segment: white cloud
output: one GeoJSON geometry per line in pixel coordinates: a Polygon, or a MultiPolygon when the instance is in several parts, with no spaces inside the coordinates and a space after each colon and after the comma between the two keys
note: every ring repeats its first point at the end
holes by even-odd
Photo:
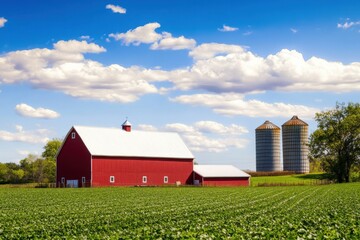
{"type": "Polygon", "coordinates": [[[264,57],[258,56],[240,46],[233,45],[217,44],[203,44],[197,47],[188,54],[195,59],[194,64],[187,68],[171,71],[170,78],[179,90],[191,90],[198,89],[213,92],[232,92],[247,93],[271,90],[278,91],[330,91],[335,92],[360,91],[360,62],[351,63],[346,65],[340,62],[330,62],[320,58],[312,57],[306,61],[303,57],[302,54],[294,50],[284,49],[275,54],[264,57]]]}
{"type": "Polygon", "coordinates": [[[106,49],[100,46],[93,43],[87,43],[85,40],[81,41],[73,40],[65,41],[61,40],[54,44],[54,49],[67,53],[97,53],[106,52],[106,49]]]}
{"type": "Polygon", "coordinates": [[[89,44],[84,41],[69,40],[71,41],[60,41],[54,44],[54,49],[35,49],[11,52],[7,54],[0,56],[0,83],[4,83],[8,84],[26,81],[34,87],[59,91],[75,97],[105,101],[118,102],[129,102],[136,101],[141,95],[160,92],[152,82],[163,81],[168,77],[165,71],[159,70],[145,69],[140,67],[134,66],[126,68],[116,64],[105,66],[98,62],[86,59],[82,53],[97,53],[104,52],[105,49],[93,43],[89,44]]]}
{"type": "Polygon", "coordinates": [[[3,17],[0,17],[0,28],[4,27],[6,22],[9,21],[3,17]]]}
{"type": "MultiPolygon", "coordinates": [[[[198,152],[223,152],[229,150],[229,148],[244,148],[247,144],[248,140],[239,137],[242,135],[248,133],[248,131],[245,127],[234,124],[231,124],[228,126],[222,124],[214,121],[198,121],[191,125],[187,125],[182,123],[173,123],[167,124],[163,127],[160,128],[160,131],[166,131],[177,132],[182,138],[185,142],[188,147],[193,151],[198,152]]],[[[158,131],[159,129],[151,125],[141,124],[137,127],[141,130],[150,131],[158,131]]]]}
{"type": "Polygon", "coordinates": [[[126,9],[120,6],[109,4],[107,6],[106,4],[106,9],[110,9],[115,13],[125,14],[126,13],[126,9]]]}
{"type": "Polygon", "coordinates": [[[60,114],[52,110],[43,108],[38,108],[36,109],[26,104],[23,103],[21,104],[16,105],[16,111],[21,115],[26,117],[37,118],[44,118],[48,119],[57,118],[61,115],[60,114]]]}
{"type": "Polygon", "coordinates": [[[158,42],[153,43],[150,47],[150,49],[155,50],[164,50],[169,49],[173,50],[192,49],[196,46],[196,41],[193,39],[188,39],[183,36],[182,36],[175,38],[169,33],[163,33],[163,38],[158,42]]]}
{"type": "Polygon", "coordinates": [[[296,32],[297,34],[298,30],[294,28],[290,28],[290,31],[295,34],[296,32]]]}
{"type": "Polygon", "coordinates": [[[231,126],[226,126],[220,123],[212,121],[199,121],[194,124],[194,125],[199,131],[207,133],[214,133],[228,135],[239,135],[243,134],[248,133],[248,130],[244,127],[234,124],[229,125],[231,126]]]}
{"type": "Polygon", "coordinates": [[[23,126],[17,125],[16,128],[17,132],[12,132],[1,130],[0,131],[0,140],[6,141],[10,141],[23,142],[36,144],[37,143],[45,143],[50,140],[48,137],[49,131],[45,129],[39,129],[31,131],[27,131],[23,130],[23,126]]]}
{"type": "Polygon", "coordinates": [[[350,21],[352,22],[346,22],[342,24],[340,23],[337,24],[337,28],[348,29],[352,27],[356,27],[354,26],[360,25],[360,21],[354,22],[350,21]]]}
{"type": "Polygon", "coordinates": [[[196,60],[200,60],[209,59],[218,56],[222,55],[225,56],[231,53],[241,53],[245,52],[245,51],[244,47],[237,45],[233,45],[214,43],[207,43],[197,46],[196,48],[189,52],[189,56],[196,60]]]}
{"type": "Polygon", "coordinates": [[[155,127],[151,125],[145,124],[141,124],[137,126],[137,129],[145,131],[156,131],[159,130],[155,127]]]}
{"type": "Polygon", "coordinates": [[[223,25],[223,27],[218,29],[219,31],[224,32],[231,32],[236,31],[239,29],[235,27],[226,26],[228,25],[223,25]]]}
{"type": "Polygon", "coordinates": [[[143,26],[140,26],[134,29],[130,30],[129,30],[125,33],[119,33],[115,34],[113,33],[109,34],[109,37],[113,38],[118,41],[121,40],[125,45],[129,45],[132,44],[136,46],[141,45],[139,44],[144,43],[148,44],[153,43],[161,39],[162,35],[158,33],[155,32],[155,29],[159,28],[160,24],[156,22],[152,22],[154,23],[149,23],[143,26]]]}
{"type": "MultiPolygon", "coordinates": [[[[316,112],[319,112],[319,109],[314,108],[301,105],[294,105],[283,103],[269,103],[263,102],[256,100],[245,100],[243,95],[234,93],[228,93],[224,94],[203,94],[185,95],[179,96],[171,100],[173,101],[185,104],[195,105],[208,107],[213,109],[217,113],[225,115],[239,115],[253,117],[287,117],[293,115],[298,115],[306,119],[314,117],[316,112]]],[[[229,132],[235,131],[234,127],[230,130],[229,132]]],[[[240,129],[236,131],[241,131],[240,129]]]]}
{"type": "Polygon", "coordinates": [[[200,152],[221,152],[226,151],[230,148],[244,148],[248,141],[237,136],[248,132],[246,128],[233,124],[229,126],[224,126],[223,124],[211,121],[199,121],[190,126],[180,123],[176,123],[168,124],[164,127],[167,131],[171,131],[178,132],[182,137],[186,143],[189,148],[193,151],[200,152]]]}
{"type": "Polygon", "coordinates": [[[251,31],[247,31],[243,33],[243,36],[248,36],[253,34],[253,32],[251,31]]]}
{"type": "Polygon", "coordinates": [[[169,49],[173,50],[192,49],[196,46],[196,41],[193,39],[188,39],[183,36],[177,37],[173,37],[171,33],[166,32],[158,33],[155,30],[161,26],[159,23],[155,22],[153,23],[149,23],[143,26],[140,26],[134,29],[129,30],[125,33],[118,33],[114,34],[114,33],[109,34],[109,36],[117,41],[121,40],[123,44],[128,45],[132,44],[137,46],[143,43],[146,44],[152,44],[149,49],[156,50],[165,50],[169,49]]]}

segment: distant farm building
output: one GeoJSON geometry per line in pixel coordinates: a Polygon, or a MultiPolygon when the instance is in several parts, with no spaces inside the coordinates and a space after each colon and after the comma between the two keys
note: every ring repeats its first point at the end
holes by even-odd
{"type": "Polygon", "coordinates": [[[217,166],[216,174],[212,176],[201,170],[194,175],[193,171],[194,167],[193,163],[194,157],[183,141],[177,133],[167,132],[139,131],[132,131],[130,122],[126,121],[122,126],[122,129],[116,128],[102,128],[96,127],[74,126],[70,129],[56,157],[57,161],[56,181],[58,187],[77,187],[100,186],[153,186],[158,185],[193,184],[195,175],[200,176],[199,180],[204,185],[248,185],[248,180],[249,176],[242,176],[243,172],[239,170],[235,172],[234,168],[224,168],[221,166],[217,166]]]}
{"type": "Polygon", "coordinates": [[[283,165],[284,171],[293,171],[299,173],[309,173],[309,165],[308,152],[309,154],[308,145],[308,124],[303,121],[296,116],[293,116],[289,121],[285,122],[282,126],[282,131],[283,153],[283,165]]]}
{"type": "Polygon", "coordinates": [[[282,169],[280,158],[280,128],[274,124],[269,121],[266,121],[255,130],[256,134],[256,171],[260,172],[277,171],[281,171],[282,169]]]}
{"type": "Polygon", "coordinates": [[[250,175],[246,173],[231,165],[194,165],[194,185],[213,186],[250,186],[250,175]]]}

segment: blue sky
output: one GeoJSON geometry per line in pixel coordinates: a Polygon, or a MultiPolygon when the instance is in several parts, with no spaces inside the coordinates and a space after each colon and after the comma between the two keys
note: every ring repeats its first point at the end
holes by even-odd
{"type": "Polygon", "coordinates": [[[40,154],[46,141],[53,138],[63,138],[72,125],[108,127],[120,127],[127,116],[136,130],[159,131],[177,131],[196,157],[196,161],[203,164],[232,164],[242,169],[255,169],[255,128],[268,119],[279,126],[296,114],[310,124],[310,132],[317,128],[313,118],[315,113],[334,107],[336,102],[358,102],[360,87],[360,1],[129,1],[91,1],[87,0],[67,1],[27,1],[13,0],[0,2],[0,162],[17,162],[30,154],[40,154]]]}

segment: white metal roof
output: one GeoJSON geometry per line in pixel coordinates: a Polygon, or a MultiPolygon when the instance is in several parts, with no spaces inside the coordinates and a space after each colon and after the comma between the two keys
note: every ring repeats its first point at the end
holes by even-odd
{"type": "Polygon", "coordinates": [[[232,165],[194,165],[194,171],[198,174],[203,177],[250,177],[250,175],[232,165]]]}
{"type": "Polygon", "coordinates": [[[129,132],[116,128],[102,128],[96,127],[74,126],[74,128],[92,155],[101,156],[119,156],[142,157],[174,158],[183,158],[190,159],[194,157],[183,141],[177,133],[169,132],[134,131],[129,132]]]}

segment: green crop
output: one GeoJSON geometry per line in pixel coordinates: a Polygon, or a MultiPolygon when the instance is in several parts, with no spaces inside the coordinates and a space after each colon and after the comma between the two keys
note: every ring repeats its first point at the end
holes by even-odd
{"type": "Polygon", "coordinates": [[[72,189],[26,189],[0,188],[0,239],[223,239],[227,238],[232,239],[360,239],[360,183],[319,186],[237,188],[137,188],[94,188],[72,189]]]}

